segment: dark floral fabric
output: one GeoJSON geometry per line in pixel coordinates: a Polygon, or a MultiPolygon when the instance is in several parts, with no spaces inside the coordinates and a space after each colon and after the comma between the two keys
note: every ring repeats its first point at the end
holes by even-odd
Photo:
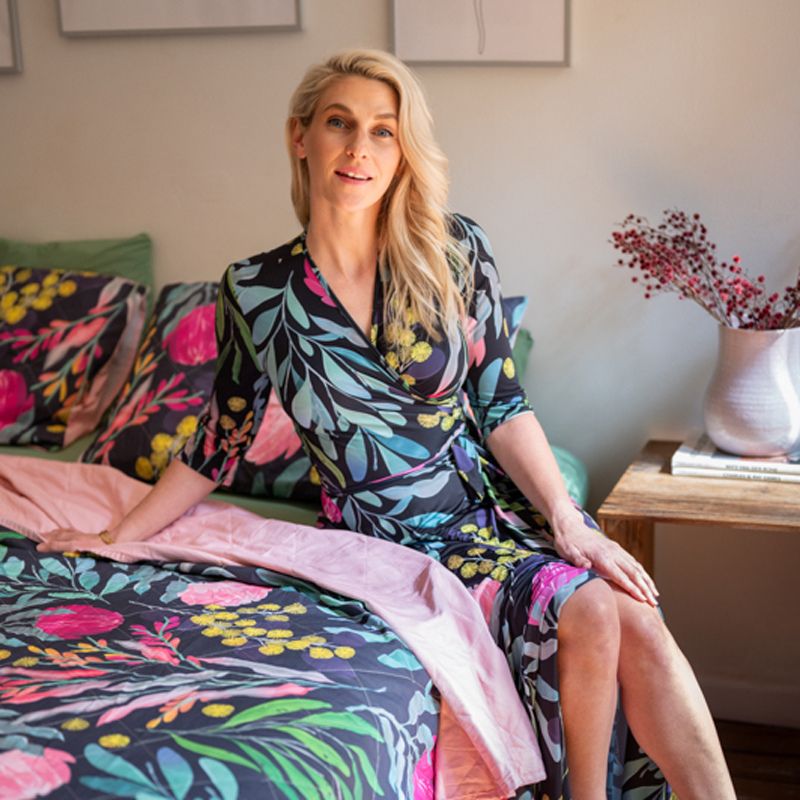
{"type": "MultiPolygon", "coordinates": [[[[452,228],[469,254],[474,272],[474,292],[469,302],[466,336],[455,322],[437,341],[427,335],[409,312],[397,345],[389,346],[383,334],[383,274],[376,283],[372,327],[366,337],[328,286],[308,253],[302,236],[284,246],[231,265],[222,281],[217,328],[220,350],[217,376],[210,406],[180,457],[191,467],[222,484],[232,481],[264,418],[270,389],[278,393],[322,482],[322,527],[340,527],[404,544],[443,562],[472,590],[489,618],[498,643],[505,650],[541,745],[548,779],[520,796],[567,799],[571,797],[559,702],[557,662],[559,611],[574,591],[597,575],[559,560],[546,522],[500,469],[486,446],[486,438],[505,421],[532,411],[516,377],[496,267],[485,232],[471,220],[456,216],[452,228]],[[465,409],[464,390],[472,413],[465,409]]],[[[620,717],[609,756],[609,798],[616,800],[664,800],[669,791],[656,766],[642,754],[620,717]]]]}
{"type": "Polygon", "coordinates": [[[93,273],[6,265],[0,267],[0,444],[36,444],[51,448],[61,447],[91,430],[113,398],[129,367],[143,319],[146,288],[126,279],[93,273]]]}
{"type": "MultiPolygon", "coordinates": [[[[211,396],[217,353],[217,344],[214,327],[218,286],[217,282],[188,282],[167,285],[161,290],[128,381],[95,440],[82,456],[83,462],[109,464],[142,481],[155,482],[175,455],[195,433],[199,416],[211,396]]],[[[260,435],[243,460],[229,490],[241,494],[319,501],[319,483],[314,484],[311,466],[291,423],[276,398],[271,397],[260,435]]]]}
{"type": "Polygon", "coordinates": [[[433,800],[433,768],[439,706],[428,675],[409,649],[364,604],[264,569],[178,564],[122,564],[77,554],[41,557],[32,542],[6,530],[0,534],[0,793],[3,800],[98,798],[148,798],[152,800],[300,800],[396,798],[400,800],[433,800]]]}

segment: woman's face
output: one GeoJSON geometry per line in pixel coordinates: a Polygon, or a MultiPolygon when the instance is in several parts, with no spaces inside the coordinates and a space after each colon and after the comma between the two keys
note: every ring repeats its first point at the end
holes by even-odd
{"type": "Polygon", "coordinates": [[[296,155],[307,162],[309,172],[311,213],[325,203],[341,211],[356,212],[372,209],[377,212],[380,202],[394,178],[401,160],[401,152],[398,140],[398,101],[394,90],[384,82],[356,76],[348,76],[336,80],[322,93],[310,125],[305,129],[296,121],[293,141],[296,155]]]}

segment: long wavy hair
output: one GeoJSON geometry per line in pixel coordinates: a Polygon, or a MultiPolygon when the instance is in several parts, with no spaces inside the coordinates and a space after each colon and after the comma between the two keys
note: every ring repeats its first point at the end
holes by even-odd
{"type": "Polygon", "coordinates": [[[459,244],[450,233],[446,206],[448,189],[447,160],[434,138],[432,117],[419,81],[402,62],[388,53],[374,50],[354,50],[340,53],[309,69],[292,96],[286,126],[286,136],[292,171],[291,195],[296,215],[304,228],[308,226],[310,215],[309,175],[307,161],[297,156],[292,145],[293,119],[304,129],[310,125],[321,95],[333,82],[344,77],[357,76],[384,82],[395,92],[398,102],[398,137],[401,159],[395,176],[382,200],[378,221],[378,262],[381,274],[389,277],[386,299],[386,336],[390,344],[397,344],[401,329],[411,320],[417,320],[433,340],[439,340],[442,332],[451,333],[454,325],[463,325],[466,315],[465,299],[471,290],[472,276],[468,261],[459,244]]]}

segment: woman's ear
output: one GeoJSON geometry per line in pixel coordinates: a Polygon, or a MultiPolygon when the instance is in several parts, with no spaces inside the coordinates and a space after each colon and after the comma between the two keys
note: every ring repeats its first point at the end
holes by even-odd
{"type": "Polygon", "coordinates": [[[304,159],[306,156],[304,141],[305,130],[299,118],[293,117],[291,120],[291,140],[295,155],[300,159],[304,159]]]}

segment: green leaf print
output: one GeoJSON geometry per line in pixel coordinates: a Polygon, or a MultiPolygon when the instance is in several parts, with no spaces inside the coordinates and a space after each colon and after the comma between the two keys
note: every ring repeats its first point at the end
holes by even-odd
{"type": "Polygon", "coordinates": [[[311,752],[321,760],[327,764],[336,768],[346,776],[350,776],[350,770],[345,762],[335,749],[318,737],[303,729],[292,726],[277,726],[276,730],[286,733],[299,741],[311,752]]]}
{"type": "Polygon", "coordinates": [[[193,741],[174,733],[169,733],[175,743],[190,752],[220,760],[241,765],[255,771],[259,771],[257,766],[253,762],[242,757],[236,754],[218,747],[207,745],[193,741]]]}
{"type": "Polygon", "coordinates": [[[352,745],[348,748],[351,752],[355,753],[362,771],[374,793],[378,796],[383,796],[384,794],[379,785],[377,775],[373,767],[370,759],[366,752],[360,747],[356,745],[352,745]]]}
{"type": "Polygon", "coordinates": [[[236,727],[268,717],[284,714],[290,714],[301,711],[324,708],[330,708],[330,703],[316,700],[301,698],[283,698],[259,704],[233,716],[222,725],[222,729],[236,727]]]}
{"type": "Polygon", "coordinates": [[[331,711],[308,715],[296,720],[296,724],[317,727],[329,728],[349,731],[358,735],[367,735],[379,742],[383,740],[378,730],[352,712],[337,712],[331,711]]]}
{"type": "Polygon", "coordinates": [[[238,782],[232,772],[222,763],[214,759],[204,757],[199,759],[199,765],[209,778],[214,787],[219,794],[220,800],[238,800],[239,792],[238,782]]]}

